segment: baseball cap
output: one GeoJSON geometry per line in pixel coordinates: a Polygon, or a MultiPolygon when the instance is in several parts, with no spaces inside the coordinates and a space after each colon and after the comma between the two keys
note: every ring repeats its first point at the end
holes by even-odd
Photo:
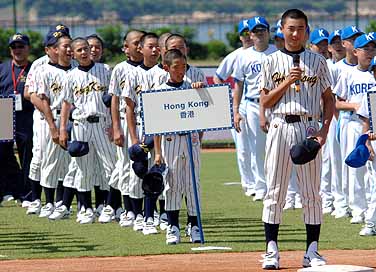
{"type": "Polygon", "coordinates": [[[58,40],[61,37],[66,36],[70,36],[65,32],[57,31],[53,30],[55,31],[49,31],[44,40],[44,46],[46,47],[54,45],[58,40]]]}
{"type": "Polygon", "coordinates": [[[19,42],[17,43],[21,43],[25,45],[30,45],[30,41],[28,36],[20,33],[15,33],[17,34],[12,35],[9,40],[8,45],[10,46],[14,43],[19,42]]]}
{"type": "Polygon", "coordinates": [[[248,26],[250,31],[251,31],[257,27],[258,28],[265,28],[269,30],[270,27],[269,24],[265,18],[260,16],[256,16],[248,20],[248,26]]]}
{"type": "Polygon", "coordinates": [[[347,157],[345,161],[345,163],[349,166],[354,168],[358,168],[365,165],[370,155],[370,153],[368,149],[365,144],[368,138],[368,134],[362,134],[357,141],[355,148],[347,157]]]}
{"type": "Polygon", "coordinates": [[[292,160],[294,164],[298,164],[301,165],[309,162],[315,159],[321,147],[320,143],[315,140],[311,138],[307,138],[309,139],[306,139],[302,142],[293,146],[290,150],[290,155],[292,160]]]}
{"type": "Polygon", "coordinates": [[[243,20],[239,21],[238,26],[238,32],[239,34],[243,32],[244,30],[248,30],[249,29],[248,26],[248,20],[244,19],[246,20],[243,20]]]}
{"type": "Polygon", "coordinates": [[[132,168],[135,173],[139,178],[143,179],[146,174],[147,174],[148,170],[148,159],[137,162],[133,162],[132,164],[132,168]]]}
{"type": "Polygon", "coordinates": [[[78,141],[70,141],[72,142],[68,142],[68,148],[67,148],[70,155],[70,156],[75,157],[81,157],[89,153],[89,146],[88,142],[78,141]]]}
{"type": "Polygon", "coordinates": [[[330,45],[335,37],[340,37],[341,39],[341,32],[343,32],[339,29],[334,30],[332,33],[331,32],[328,38],[328,42],[330,45]]]}
{"type": "Polygon", "coordinates": [[[66,35],[70,35],[69,29],[66,25],[62,24],[56,24],[58,25],[53,26],[50,28],[50,32],[58,31],[64,33],[66,35]]]}
{"type": "Polygon", "coordinates": [[[144,192],[145,195],[155,196],[157,197],[158,196],[163,192],[164,188],[164,178],[166,175],[167,169],[166,164],[163,163],[159,165],[153,165],[144,177],[142,183],[142,188],[144,192]]]}
{"type": "Polygon", "coordinates": [[[280,28],[277,28],[274,34],[274,38],[276,37],[280,37],[278,38],[284,39],[284,36],[280,28]]]}
{"type": "Polygon", "coordinates": [[[354,48],[361,48],[367,45],[367,44],[372,42],[376,44],[376,36],[374,32],[371,32],[367,34],[363,34],[355,39],[354,44],[354,48]]]}
{"type": "Polygon", "coordinates": [[[327,40],[328,42],[329,33],[326,29],[322,28],[317,28],[312,31],[310,35],[310,43],[313,44],[317,44],[324,40],[327,40]]]}
{"type": "Polygon", "coordinates": [[[376,68],[376,56],[374,57],[373,58],[371,62],[370,67],[369,69],[372,70],[375,68],[376,68]]]}
{"type": "Polygon", "coordinates": [[[363,33],[358,27],[354,26],[348,26],[344,28],[343,27],[341,34],[341,40],[345,40],[350,38],[357,34],[363,34],[363,33]]]}

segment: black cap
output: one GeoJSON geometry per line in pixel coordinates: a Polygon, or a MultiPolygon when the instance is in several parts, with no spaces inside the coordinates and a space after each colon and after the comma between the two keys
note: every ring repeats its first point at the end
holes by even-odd
{"type": "Polygon", "coordinates": [[[314,138],[308,138],[310,139],[306,139],[301,143],[294,145],[290,150],[290,155],[292,160],[294,164],[296,164],[300,165],[305,164],[315,159],[321,147],[320,143],[313,139],[314,138]]]}

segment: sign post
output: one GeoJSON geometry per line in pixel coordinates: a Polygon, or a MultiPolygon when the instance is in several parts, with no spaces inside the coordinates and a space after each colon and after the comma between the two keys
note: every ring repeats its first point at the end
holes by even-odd
{"type": "Polygon", "coordinates": [[[231,91],[229,85],[224,84],[212,85],[199,89],[177,89],[155,90],[141,92],[141,110],[143,134],[147,136],[175,134],[187,133],[187,140],[190,162],[191,173],[193,178],[192,185],[194,193],[198,224],[200,235],[201,244],[204,244],[204,236],[201,221],[201,216],[199,199],[194,168],[195,169],[192,152],[192,142],[190,133],[217,130],[224,130],[233,128],[233,115],[231,91]]]}

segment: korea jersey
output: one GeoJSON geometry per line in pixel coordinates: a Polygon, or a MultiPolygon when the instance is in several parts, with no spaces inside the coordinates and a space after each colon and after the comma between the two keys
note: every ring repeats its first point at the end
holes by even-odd
{"type": "Polygon", "coordinates": [[[259,82],[260,78],[261,64],[266,58],[269,55],[277,50],[274,45],[270,45],[265,51],[261,52],[257,51],[252,47],[244,50],[242,55],[239,56],[236,60],[233,73],[235,80],[244,82],[244,90],[243,97],[248,98],[259,98],[259,82]]]}

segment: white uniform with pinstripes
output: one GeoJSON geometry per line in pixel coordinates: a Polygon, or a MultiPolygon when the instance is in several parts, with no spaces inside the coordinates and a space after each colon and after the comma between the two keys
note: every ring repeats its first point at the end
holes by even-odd
{"type": "MultiPolygon", "coordinates": [[[[187,204],[187,211],[190,216],[197,216],[194,194],[192,183],[193,181],[190,164],[189,151],[187,140],[188,136],[186,135],[171,134],[162,136],[161,144],[162,154],[168,167],[168,172],[166,178],[165,204],[165,208],[167,211],[180,210],[183,204],[183,196],[186,196],[187,204]]],[[[191,133],[192,145],[192,152],[194,163],[194,170],[198,196],[200,196],[200,169],[201,165],[200,154],[200,142],[198,132],[191,133]]],[[[167,84],[163,84],[157,89],[171,89],[172,87],[167,84]]],[[[185,81],[180,88],[191,88],[191,84],[185,81]]]]}
{"type": "MultiPolygon", "coordinates": [[[[42,139],[39,132],[40,128],[41,117],[41,113],[36,109],[33,114],[33,146],[32,150],[33,156],[30,165],[29,178],[35,181],[40,181],[40,168],[42,139]]],[[[49,62],[49,57],[46,55],[38,59],[33,62],[27,76],[25,86],[28,86],[28,90],[29,94],[35,93],[36,91],[35,84],[37,80],[39,74],[40,74],[39,70],[41,67],[49,62]]],[[[40,71],[43,71],[43,67],[42,69],[40,71]]]]}
{"type": "MultiPolygon", "coordinates": [[[[56,188],[58,184],[58,180],[63,178],[68,169],[69,159],[69,154],[57,144],[54,143],[51,137],[49,127],[47,122],[45,119],[41,121],[41,130],[43,135],[47,135],[47,141],[42,149],[41,170],[41,176],[40,183],[43,187],[52,188],[56,188]]],[[[46,64],[40,76],[40,81],[37,82],[37,93],[39,97],[46,97],[49,101],[50,108],[57,127],[59,129],[60,119],[60,114],[62,99],[62,89],[64,80],[68,72],[50,64],[46,64]]]]}
{"type": "MultiPolygon", "coordinates": [[[[102,101],[103,93],[107,91],[110,79],[110,72],[104,64],[96,63],[87,71],[78,67],[69,72],[66,79],[64,87],[64,100],[76,106],[73,116],[74,122],[72,133],[72,140],[89,142],[89,152],[95,152],[99,158],[99,162],[102,164],[105,171],[105,177],[108,181],[115,167],[115,148],[110,142],[106,133],[107,123],[110,117],[110,113],[102,101]],[[90,116],[95,116],[99,117],[99,123],[89,123],[86,119],[90,116]]],[[[77,164],[77,168],[74,180],[75,188],[81,192],[93,190],[94,182],[92,177],[94,173],[90,155],[85,155],[87,156],[72,158],[77,164]]]]}
{"type": "MultiPolygon", "coordinates": [[[[338,90],[337,96],[350,103],[356,103],[361,104],[363,97],[367,96],[367,91],[376,85],[376,82],[372,74],[368,71],[360,71],[357,67],[353,67],[350,71],[346,72],[341,75],[341,80],[338,82],[336,90],[338,90]]],[[[365,175],[367,170],[365,166],[358,168],[348,168],[349,194],[349,204],[353,217],[363,217],[367,208],[367,204],[365,188],[365,175]]],[[[347,133],[346,152],[345,158],[351,153],[355,146],[358,139],[362,133],[363,128],[362,123],[357,114],[351,112],[350,117],[348,121],[346,133],[347,133]]]]}
{"type": "MultiPolygon", "coordinates": [[[[301,89],[299,93],[291,86],[281,98],[271,109],[271,120],[266,142],[265,170],[267,186],[267,193],[264,200],[264,206],[262,219],[265,223],[280,224],[282,219],[282,210],[285,203],[286,193],[290,178],[293,163],[289,154],[290,148],[294,145],[304,140],[307,136],[307,131],[319,130],[318,118],[320,114],[320,97],[330,86],[330,77],[325,58],[308,50],[306,50],[300,54],[300,66],[304,72],[300,83],[301,89]],[[286,123],[284,119],[285,115],[301,115],[302,122],[286,123]],[[316,118],[308,122],[307,116],[316,118]]],[[[301,193],[304,212],[304,223],[309,224],[322,224],[322,211],[321,198],[319,194],[320,186],[321,155],[320,151],[316,158],[312,161],[303,165],[296,165],[298,187],[301,193]]],[[[268,56],[263,63],[261,72],[260,89],[273,90],[287,76],[294,62],[291,55],[278,51],[268,56]]]]}
{"type": "Polygon", "coordinates": [[[128,153],[128,132],[126,122],[125,110],[126,106],[125,99],[121,95],[123,89],[125,85],[125,81],[127,80],[127,74],[132,70],[138,67],[126,61],[123,61],[115,66],[112,72],[111,77],[109,89],[109,94],[114,95],[119,97],[119,104],[120,120],[121,128],[124,134],[124,146],[122,147],[116,146],[117,156],[117,160],[114,171],[111,176],[109,184],[114,188],[119,190],[123,192],[123,195],[129,195],[129,185],[130,165],[130,161],[128,153]]]}

